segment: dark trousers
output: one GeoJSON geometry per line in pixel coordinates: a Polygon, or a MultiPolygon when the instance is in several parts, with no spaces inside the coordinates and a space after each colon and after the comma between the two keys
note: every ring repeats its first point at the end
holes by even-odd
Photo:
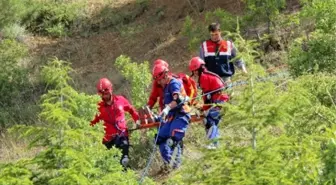
{"type": "Polygon", "coordinates": [[[112,147],[113,146],[114,146],[119,149],[121,150],[122,154],[122,156],[120,160],[120,164],[122,164],[121,162],[123,158],[127,155],[128,157],[129,151],[129,141],[128,137],[124,136],[117,136],[115,137],[111,140],[108,142],[104,142],[104,145],[108,148],[106,149],[111,149],[112,147]]]}

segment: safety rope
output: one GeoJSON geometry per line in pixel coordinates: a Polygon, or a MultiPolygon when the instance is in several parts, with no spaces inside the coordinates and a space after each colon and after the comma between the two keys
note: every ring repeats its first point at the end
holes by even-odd
{"type": "Polygon", "coordinates": [[[151,153],[148,161],[145,168],[144,169],[143,175],[142,173],[139,183],[139,185],[140,185],[144,182],[143,181],[147,174],[150,166],[153,160],[156,153],[156,148],[157,148],[156,144],[158,139],[161,126],[162,120],[160,119],[159,125],[156,137],[154,141],[153,149],[151,153]]]}

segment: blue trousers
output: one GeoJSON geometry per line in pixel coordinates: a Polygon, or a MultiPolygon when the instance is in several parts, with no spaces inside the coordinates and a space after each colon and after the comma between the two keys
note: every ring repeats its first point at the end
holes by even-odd
{"type": "Polygon", "coordinates": [[[219,136],[219,132],[218,125],[221,119],[221,117],[220,113],[221,109],[218,107],[214,107],[209,110],[208,114],[205,119],[205,126],[206,130],[207,138],[211,140],[213,139],[217,139],[219,136]]]}
{"type": "MultiPolygon", "coordinates": [[[[171,161],[174,150],[176,150],[175,162],[172,167],[178,167],[181,163],[181,155],[182,153],[181,142],[185,135],[190,120],[190,116],[191,115],[187,114],[182,116],[177,116],[170,121],[168,121],[162,125],[159,131],[158,135],[159,139],[158,143],[161,155],[164,161],[164,162],[169,164],[171,161]],[[173,146],[169,146],[167,142],[169,138],[173,140],[174,141],[174,145],[173,146]]],[[[169,119],[169,114],[168,117],[169,119]]]]}

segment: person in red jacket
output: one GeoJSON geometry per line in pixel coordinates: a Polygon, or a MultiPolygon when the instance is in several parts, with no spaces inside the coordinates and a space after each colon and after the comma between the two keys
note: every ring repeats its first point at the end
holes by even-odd
{"type": "MultiPolygon", "coordinates": [[[[181,81],[185,90],[187,95],[191,98],[191,104],[195,103],[194,102],[194,99],[197,95],[197,86],[194,80],[187,75],[183,73],[174,74],[170,72],[169,71],[169,75],[181,81]]],[[[158,100],[159,104],[160,111],[163,110],[164,106],[163,99],[163,90],[162,86],[161,86],[154,81],[153,80],[152,89],[147,104],[150,109],[152,109],[158,100]]],[[[161,66],[159,65],[165,66],[168,70],[169,65],[166,61],[159,59],[157,59],[154,63],[153,71],[156,66],[161,66]]]]}
{"type": "Polygon", "coordinates": [[[89,126],[93,126],[100,121],[103,121],[105,133],[102,143],[109,149],[113,146],[122,150],[122,157],[120,162],[125,168],[129,160],[128,156],[129,148],[129,143],[128,132],[125,117],[125,112],[127,112],[131,115],[137,126],[140,125],[139,115],[132,105],[128,101],[125,97],[113,94],[112,83],[106,78],[101,78],[97,84],[97,92],[102,97],[102,101],[98,103],[98,108],[99,112],[91,122],[89,126]]]}
{"type": "Polygon", "coordinates": [[[211,104],[221,104],[229,100],[229,95],[222,93],[225,87],[225,82],[216,74],[208,71],[205,67],[205,62],[199,57],[195,57],[191,59],[189,64],[189,68],[192,73],[192,76],[198,77],[198,82],[201,89],[204,95],[203,97],[204,105],[202,109],[204,112],[205,117],[204,122],[206,129],[207,138],[213,141],[215,141],[208,146],[209,149],[218,148],[218,141],[219,134],[218,125],[220,121],[221,117],[220,111],[222,107],[214,105],[208,105],[211,104]]]}
{"type": "MultiPolygon", "coordinates": [[[[160,111],[163,110],[164,106],[163,99],[163,89],[157,82],[153,81],[152,86],[151,92],[147,104],[150,109],[152,109],[157,101],[159,102],[159,105],[160,111]]],[[[166,66],[168,69],[169,65],[166,61],[159,59],[157,59],[154,63],[153,69],[158,65],[166,66]]]]}

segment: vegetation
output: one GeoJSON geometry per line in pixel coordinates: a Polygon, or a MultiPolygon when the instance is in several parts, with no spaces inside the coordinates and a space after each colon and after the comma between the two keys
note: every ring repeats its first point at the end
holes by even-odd
{"type": "MultiPolygon", "coordinates": [[[[301,8],[295,12],[284,12],[287,1],[281,0],[260,1],[256,0],[245,1],[245,9],[239,16],[219,8],[208,11],[205,4],[188,1],[193,13],[186,16],[180,34],[187,38],[190,52],[197,53],[201,42],[209,37],[206,27],[210,22],[217,21],[226,27],[222,30],[223,38],[232,40],[239,50],[237,58],[243,59],[247,66],[248,74],[243,75],[238,71],[233,80],[243,81],[244,85],[233,87],[228,90],[233,95],[229,103],[223,104],[223,118],[220,124],[221,131],[220,148],[216,150],[202,149],[205,142],[203,125],[190,124],[184,143],[184,160],[181,168],[162,178],[155,174],[162,163],[158,152],[154,153],[155,159],[148,167],[148,159],[152,154],[153,140],[156,130],[152,129],[130,132],[130,140],[132,146],[130,150],[131,168],[125,173],[119,163],[121,152],[115,148],[108,150],[102,145],[103,129],[102,124],[90,128],[89,123],[97,111],[98,96],[84,93],[75,88],[78,82],[73,77],[77,70],[70,61],[60,60],[67,58],[58,53],[46,60],[32,55],[33,51],[42,51],[33,47],[30,38],[39,37],[61,40],[74,38],[81,39],[78,35],[88,36],[108,30],[124,38],[135,37],[149,26],[153,26],[153,20],[157,23],[168,21],[166,7],[161,5],[151,13],[156,16],[145,24],[138,25],[135,20],[153,7],[152,1],[142,0],[128,6],[121,7],[107,0],[99,0],[99,8],[92,10],[91,1],[55,0],[0,0],[0,93],[0,141],[15,142],[12,138],[29,144],[25,147],[39,152],[8,161],[0,160],[0,184],[44,185],[77,184],[138,184],[142,175],[149,175],[142,184],[154,184],[163,182],[169,184],[336,184],[336,147],[335,136],[336,130],[336,5],[334,0],[301,0],[301,8]],[[267,71],[268,66],[286,66],[290,76],[273,80],[267,71]],[[43,60],[44,66],[32,66],[35,60],[43,60]],[[145,166],[149,168],[149,174],[143,174],[145,166]]],[[[132,57],[123,54],[102,68],[116,68],[126,84],[126,96],[137,109],[146,104],[152,79],[149,62],[134,62],[132,57]]],[[[0,153],[7,149],[1,146],[0,153]]],[[[133,123],[129,121],[128,126],[132,127],[133,123]]],[[[275,70],[275,74],[283,72],[275,70]]]]}

